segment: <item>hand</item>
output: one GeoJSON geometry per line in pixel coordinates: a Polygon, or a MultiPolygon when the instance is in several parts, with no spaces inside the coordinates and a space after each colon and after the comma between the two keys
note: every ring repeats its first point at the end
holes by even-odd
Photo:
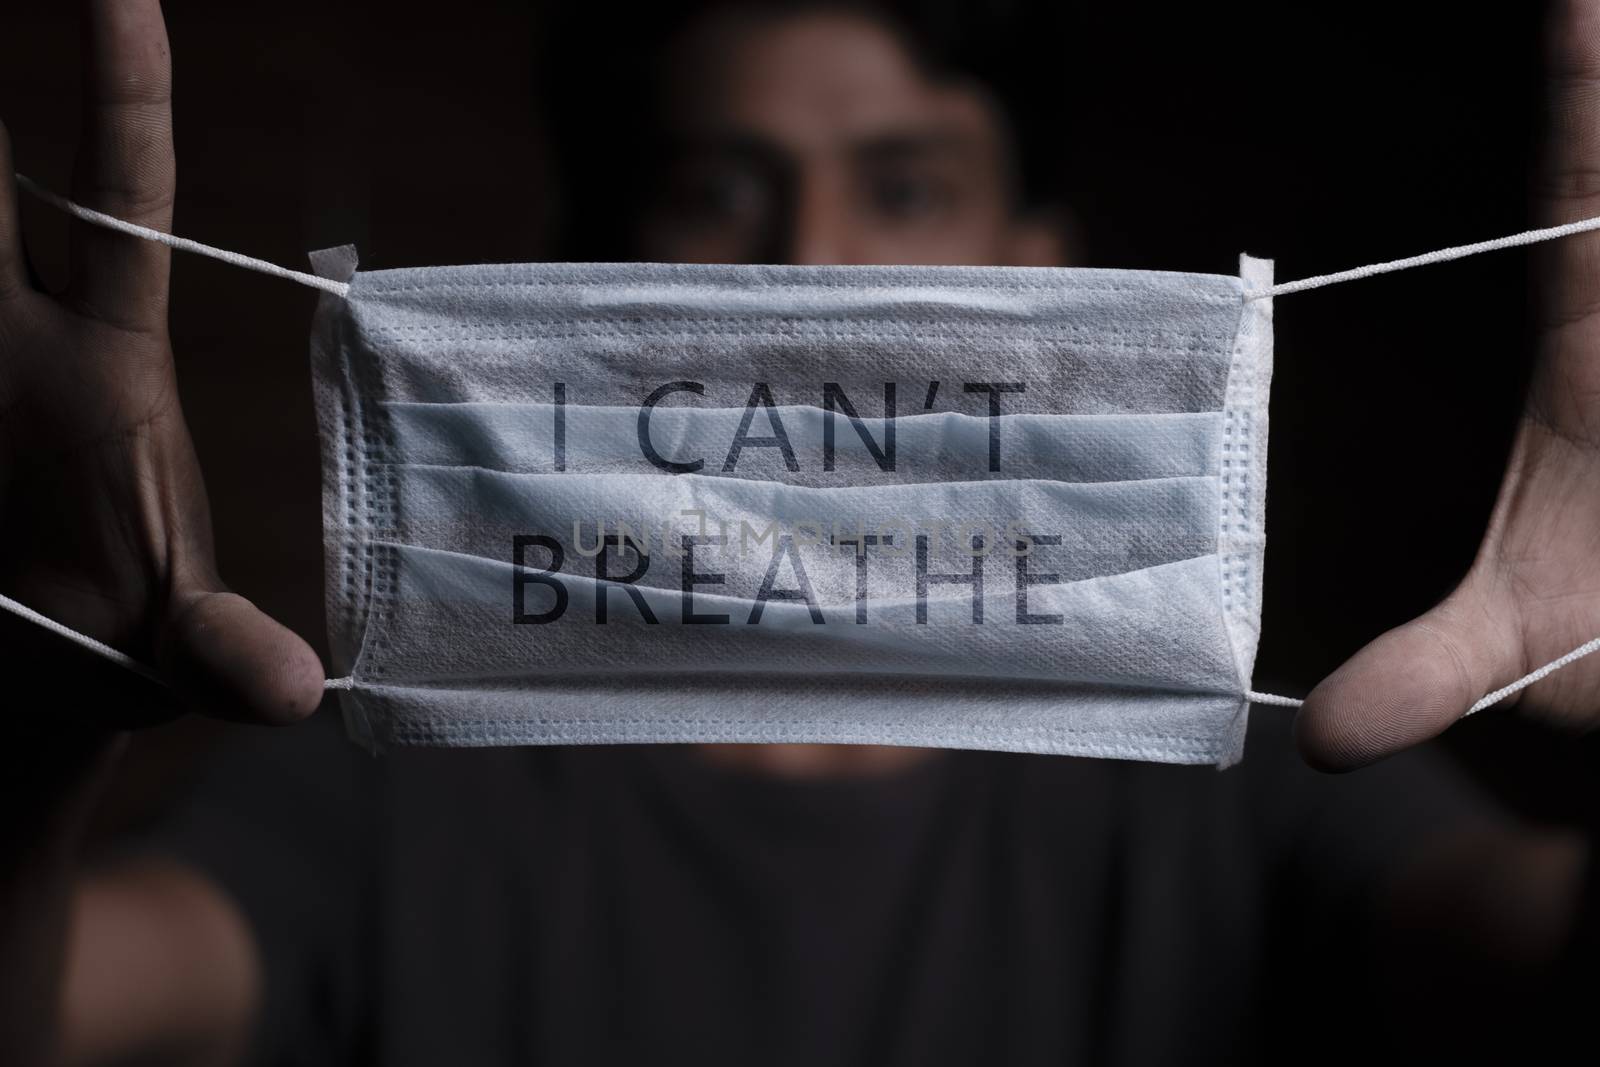
{"type": "MultiPolygon", "coordinates": [[[[1460,585],[1432,611],[1375,639],[1313,690],[1295,722],[1299,745],[1308,762],[1325,769],[1347,769],[1369,762],[1436,735],[1456,721],[1481,697],[1600,635],[1600,231],[1534,246],[1540,274],[1539,348],[1535,373],[1496,506],[1474,563],[1460,585]]],[[[1550,90],[1550,139],[1541,164],[1537,226],[1554,225],[1600,215],[1600,0],[1557,0],[1547,26],[1547,72],[1550,90]]],[[[1526,714],[1583,729],[1600,724],[1600,654],[1578,661],[1507,699],[1526,714]]]]}
{"type": "MultiPolygon", "coordinates": [[[[156,666],[173,684],[170,693],[123,672],[98,689],[74,681],[111,672],[83,669],[84,656],[53,637],[44,645],[49,657],[11,663],[12,677],[44,676],[41,691],[59,698],[30,712],[112,727],[171,714],[176,703],[223,717],[280,723],[306,716],[320,704],[323,677],[319,660],[303,640],[224,587],[216,572],[205,488],[180,407],[167,328],[169,249],[74,221],[69,285],[57,296],[30,286],[21,244],[9,141],[0,127],[0,591],[156,666]]],[[[158,0],[87,1],[84,138],[74,173],[73,199],[121,218],[161,229],[170,227],[175,183],[168,42],[158,0]]],[[[7,717],[28,715],[31,709],[13,708],[7,717]]]]}

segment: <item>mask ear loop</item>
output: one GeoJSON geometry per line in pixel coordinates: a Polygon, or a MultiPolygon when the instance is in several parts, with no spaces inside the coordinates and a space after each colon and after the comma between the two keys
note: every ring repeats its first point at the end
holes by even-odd
{"type": "MultiPolygon", "coordinates": [[[[347,299],[350,284],[291,269],[266,261],[137,225],[77,204],[46,189],[17,172],[18,186],[50,205],[84,221],[179,250],[202,255],[244,269],[288,280],[347,299]]],[[[1247,302],[1454,259],[1503,248],[1525,245],[1600,229],[1600,216],[1476,243],[1446,248],[1415,256],[1287,282],[1242,293],[1242,301],[1247,302]]],[[[167,684],[155,669],[96,639],[58,622],[0,593],[0,608],[42,627],[148,679],[167,684]]],[[[1478,700],[1464,715],[1469,715],[1492,705],[1600,649],[1598,637],[1478,700]]],[[[1250,690],[1245,695],[1250,702],[1269,706],[1302,707],[1302,699],[1250,690]]],[[[359,684],[349,676],[325,680],[324,690],[351,690],[359,684]]]]}
{"type": "Polygon", "coordinates": [[[167,685],[167,681],[153,668],[97,639],[66,626],[0,593],[0,608],[58,635],[128,670],[158,684],[167,685]]]}
{"type": "Polygon", "coordinates": [[[1555,226],[1531,230],[1495,239],[1441,249],[1419,255],[1281,283],[1260,290],[1246,292],[1243,299],[1247,302],[1425,265],[1453,260],[1484,252],[1536,243],[1600,229],[1600,215],[1555,226]]]}
{"type": "Polygon", "coordinates": [[[44,188],[20,173],[15,173],[15,178],[19,187],[46,203],[85,222],[185,251],[215,259],[243,269],[281,278],[331,293],[342,298],[347,296],[350,285],[308,273],[289,269],[267,261],[226,250],[131,223],[75,203],[44,188]]]}
{"type": "MultiPolygon", "coordinates": [[[[1498,703],[1506,697],[1534,684],[1550,674],[1600,649],[1600,637],[1596,637],[1566,654],[1542,666],[1511,683],[1484,696],[1463,713],[1463,718],[1498,703]]],[[[1253,691],[1247,691],[1246,696],[1253,703],[1289,707],[1300,707],[1305,702],[1301,699],[1253,691]]]]}
{"type": "MultiPolygon", "coordinates": [[[[0,594],[0,608],[55,634],[113,663],[162,686],[171,685],[155,668],[93,637],[71,628],[7,596],[0,594]]],[[[325,679],[324,690],[350,689],[354,687],[354,679],[350,677],[325,679]]]]}

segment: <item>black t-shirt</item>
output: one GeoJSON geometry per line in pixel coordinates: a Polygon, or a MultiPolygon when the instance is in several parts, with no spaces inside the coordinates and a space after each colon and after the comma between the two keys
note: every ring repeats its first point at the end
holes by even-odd
{"type": "Polygon", "coordinates": [[[1290,746],[1287,715],[1257,710],[1243,764],[1227,771],[1110,760],[949,751],[883,777],[811,781],[764,777],[714,764],[683,745],[399,751],[375,758],[346,743],[331,715],[286,731],[250,731],[211,762],[193,797],[145,842],[206,870],[238,901],[260,940],[268,988],[255,1048],[262,1063],[501,1064],[1168,1064],[1282,1061],[1280,1048],[1330,946],[1346,965],[1361,958],[1374,894],[1412,849],[1459,822],[1503,816],[1440,752],[1418,749],[1354,775],[1332,778],[1305,769],[1290,746]]]}

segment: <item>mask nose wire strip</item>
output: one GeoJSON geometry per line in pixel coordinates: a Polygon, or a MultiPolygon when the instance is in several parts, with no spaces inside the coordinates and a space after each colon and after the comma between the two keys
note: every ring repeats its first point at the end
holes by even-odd
{"type": "MultiPolygon", "coordinates": [[[[18,172],[15,177],[20,187],[50,205],[84,221],[263,274],[279,277],[346,298],[350,285],[137,225],[77,204],[46,189],[18,172]]],[[[1247,302],[1520,245],[1525,245],[1600,229],[1600,215],[1583,220],[1405,258],[1279,284],[1243,294],[1242,301],[1247,302]]],[[[166,683],[154,669],[100,641],[49,618],[0,593],[0,608],[53,632],[117,664],[154,681],[166,683]]],[[[1600,649],[1600,636],[1478,700],[1465,714],[1470,714],[1492,705],[1576,661],[1600,649]]],[[[1255,704],[1289,707],[1301,707],[1301,699],[1250,690],[1244,695],[1255,704]]],[[[358,683],[349,676],[325,680],[326,690],[356,689],[358,683]]]]}

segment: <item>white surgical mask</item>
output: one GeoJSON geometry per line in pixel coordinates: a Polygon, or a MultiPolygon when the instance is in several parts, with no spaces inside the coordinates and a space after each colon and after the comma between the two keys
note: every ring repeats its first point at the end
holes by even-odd
{"type": "Polygon", "coordinates": [[[319,275],[350,284],[345,298],[325,297],[315,326],[314,369],[323,446],[327,597],[334,670],[352,678],[341,698],[351,732],[368,745],[768,741],[908,744],[1227,764],[1240,758],[1260,613],[1272,301],[1242,298],[1272,283],[1272,261],[1241,257],[1241,275],[1056,268],[698,266],[645,264],[475,266],[356,272],[353,248],[315,254],[319,275]]]}
{"type": "MultiPolygon", "coordinates": [[[[1239,276],[1077,268],[671,266],[658,264],[529,264],[357,272],[353,247],[314,253],[315,276],[159,232],[73,204],[17,176],[22,187],[85,221],[324,290],[313,334],[313,365],[324,460],[326,598],[337,689],[352,736],[367,746],[746,741],[914,744],[1228,765],[1240,759],[1249,703],[1301,703],[1248,689],[1259,634],[1273,296],[1600,228],[1600,217],[1274,285],[1271,261],[1241,255],[1239,276]]],[[[160,676],[123,653],[0,594],[3,608],[144,675],[160,676]]],[[[1479,699],[1470,715],[1599,650],[1600,636],[1479,699]]]]}

